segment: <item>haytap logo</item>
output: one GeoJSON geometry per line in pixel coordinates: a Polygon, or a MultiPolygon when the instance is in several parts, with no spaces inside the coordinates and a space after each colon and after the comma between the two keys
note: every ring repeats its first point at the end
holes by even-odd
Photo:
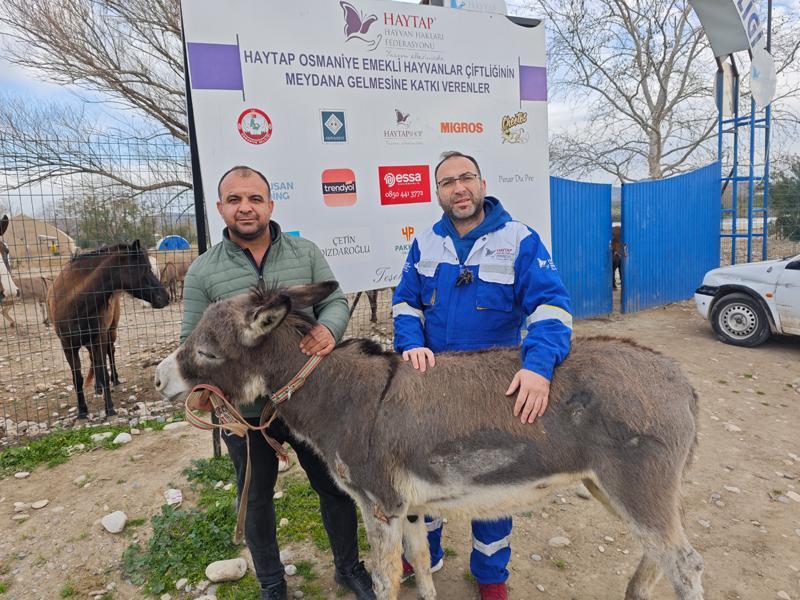
{"type": "Polygon", "coordinates": [[[378,18],[375,14],[366,15],[361,11],[349,2],[342,0],[339,3],[344,12],[344,26],[345,42],[349,42],[354,39],[358,40],[367,44],[367,49],[371,51],[377,48],[382,38],[381,34],[374,35],[368,34],[369,30],[378,18]]]}

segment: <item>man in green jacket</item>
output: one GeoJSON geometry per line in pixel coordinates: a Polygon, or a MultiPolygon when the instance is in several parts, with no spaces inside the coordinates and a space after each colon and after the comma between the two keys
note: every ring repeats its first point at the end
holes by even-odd
{"type": "MultiPolygon", "coordinates": [[[[217,207],[226,225],[221,242],[196,259],[186,274],[181,343],[187,338],[210,303],[249,291],[259,283],[284,286],[311,283],[335,279],[318,247],[310,241],[281,233],[279,225],[270,219],[274,205],[267,179],[258,170],[238,165],[225,173],[219,181],[217,207]]],[[[354,592],[359,600],[375,600],[371,578],[358,556],[356,511],[354,503],[333,481],[326,466],[308,445],[294,437],[282,421],[278,419],[268,428],[268,434],[280,442],[286,441],[292,446],[314,489],[320,497],[322,519],[330,540],[334,559],[336,581],[354,592]]],[[[250,432],[251,480],[247,502],[245,537],[261,587],[261,600],[286,600],[287,588],[277,542],[273,497],[279,462],[275,453],[260,433],[250,432]]],[[[300,348],[307,355],[327,355],[344,333],[349,317],[349,308],[340,288],[312,309],[318,324],[300,341],[300,348]]],[[[224,433],[222,437],[235,467],[240,498],[245,475],[246,457],[246,439],[224,433]]],[[[242,414],[251,424],[258,425],[261,412],[267,399],[261,397],[254,403],[241,408],[242,414]]],[[[209,406],[196,406],[207,411],[209,406]]]]}

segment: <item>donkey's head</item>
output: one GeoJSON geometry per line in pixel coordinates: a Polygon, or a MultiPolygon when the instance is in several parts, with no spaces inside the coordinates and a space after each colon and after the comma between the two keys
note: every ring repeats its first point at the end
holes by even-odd
{"type": "Polygon", "coordinates": [[[112,249],[118,249],[118,252],[111,252],[118,264],[113,267],[114,288],[125,290],[135,297],[149,303],[155,308],[163,308],[169,304],[169,294],[154,272],[146,251],[141,245],[139,239],[129,244],[122,244],[112,249]]]}
{"type": "Polygon", "coordinates": [[[183,345],[160,363],[156,369],[155,384],[157,390],[166,398],[173,398],[186,393],[199,383],[211,384],[221,389],[235,405],[250,404],[258,397],[285,384],[285,372],[294,368],[289,360],[304,360],[298,348],[299,339],[312,325],[310,319],[293,311],[313,306],[328,297],[339,285],[334,281],[292,286],[270,290],[260,289],[211,304],[183,345]]]}

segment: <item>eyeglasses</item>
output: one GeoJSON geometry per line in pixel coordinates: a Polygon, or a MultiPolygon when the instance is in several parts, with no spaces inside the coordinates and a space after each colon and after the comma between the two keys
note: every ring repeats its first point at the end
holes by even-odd
{"type": "Polygon", "coordinates": [[[470,184],[479,178],[478,174],[470,172],[466,172],[457,177],[447,177],[437,182],[437,187],[441,189],[450,189],[458,182],[465,186],[470,184]]]}

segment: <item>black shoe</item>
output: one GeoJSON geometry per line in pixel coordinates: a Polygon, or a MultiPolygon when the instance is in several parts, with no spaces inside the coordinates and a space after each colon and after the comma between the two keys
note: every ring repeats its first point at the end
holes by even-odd
{"type": "Polygon", "coordinates": [[[363,562],[359,562],[348,572],[344,573],[337,570],[335,573],[335,581],[340,585],[348,589],[356,595],[357,600],[376,600],[376,596],[373,590],[373,582],[370,574],[366,569],[363,562]]]}
{"type": "Polygon", "coordinates": [[[287,585],[285,581],[280,581],[282,582],[266,587],[262,587],[261,591],[260,600],[288,600],[287,585]]]}

